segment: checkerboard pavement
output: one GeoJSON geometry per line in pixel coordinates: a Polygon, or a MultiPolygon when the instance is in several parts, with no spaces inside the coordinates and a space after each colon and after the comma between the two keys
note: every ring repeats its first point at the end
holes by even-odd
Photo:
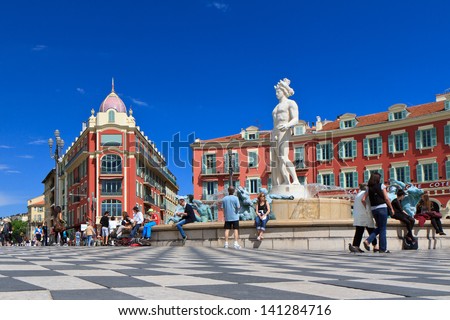
{"type": "Polygon", "coordinates": [[[373,253],[353,254],[347,252],[254,250],[250,249],[239,250],[218,248],[179,246],[173,247],[0,247],[0,299],[81,300],[127,300],[146,299],[151,300],[228,299],[275,300],[354,299],[450,299],[450,250],[397,251],[390,254],[377,254],[373,253]]]}

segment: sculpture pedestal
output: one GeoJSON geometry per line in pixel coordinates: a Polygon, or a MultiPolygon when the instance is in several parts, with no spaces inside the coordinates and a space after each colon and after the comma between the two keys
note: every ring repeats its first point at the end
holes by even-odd
{"type": "Polygon", "coordinates": [[[326,198],[312,198],[308,199],[281,200],[274,199],[271,205],[271,209],[275,215],[276,220],[290,220],[294,219],[305,220],[345,220],[352,219],[351,210],[351,204],[350,200],[326,198]]]}
{"type": "Polygon", "coordinates": [[[302,185],[298,184],[299,185],[288,184],[290,185],[282,185],[272,186],[270,193],[275,195],[288,196],[293,196],[295,200],[296,199],[303,199],[307,198],[307,192],[306,188],[302,185]]]}

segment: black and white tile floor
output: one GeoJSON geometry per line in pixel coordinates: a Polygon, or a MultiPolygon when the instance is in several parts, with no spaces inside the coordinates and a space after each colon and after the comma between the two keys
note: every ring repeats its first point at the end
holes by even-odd
{"type": "Polygon", "coordinates": [[[0,247],[0,300],[19,299],[107,300],[123,299],[128,300],[143,299],[160,300],[217,299],[286,300],[339,299],[450,299],[450,250],[397,251],[390,254],[363,253],[357,255],[345,252],[288,251],[210,248],[185,246],[179,247],[0,247]]]}

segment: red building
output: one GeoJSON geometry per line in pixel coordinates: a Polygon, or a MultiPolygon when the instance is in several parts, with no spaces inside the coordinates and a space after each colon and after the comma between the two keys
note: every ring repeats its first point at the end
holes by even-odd
{"type": "Polygon", "coordinates": [[[68,149],[62,158],[60,184],[60,196],[63,206],[63,213],[67,221],[68,226],[77,226],[89,219],[96,222],[105,211],[110,211],[111,215],[120,217],[123,211],[127,211],[131,216],[133,207],[137,205],[145,211],[152,208],[159,214],[162,222],[167,217],[172,216],[176,207],[176,196],[178,189],[176,178],[167,168],[165,159],[152,142],[137,125],[131,109],[127,112],[126,106],[114,91],[114,85],[112,91],[100,105],[99,112],[91,111],[91,115],[80,134],[68,149]]]}
{"type": "MultiPolygon", "coordinates": [[[[450,94],[439,94],[434,102],[409,107],[404,104],[395,104],[385,112],[367,115],[344,114],[334,121],[323,121],[318,117],[317,122],[311,127],[301,120],[293,130],[293,138],[290,144],[290,159],[293,159],[301,183],[318,183],[331,186],[339,186],[350,192],[355,192],[359,183],[367,182],[371,172],[377,171],[382,174],[383,179],[387,184],[390,178],[413,184],[429,192],[431,199],[441,205],[444,215],[448,213],[450,208],[450,94]]],[[[270,150],[270,131],[260,131],[256,126],[241,130],[240,134],[208,140],[197,139],[192,145],[194,160],[193,172],[194,196],[214,203],[215,194],[225,191],[229,184],[229,158],[231,153],[233,169],[233,182],[244,187],[255,197],[260,187],[271,189],[270,150]]],[[[219,220],[223,216],[219,213],[219,220]]]]}

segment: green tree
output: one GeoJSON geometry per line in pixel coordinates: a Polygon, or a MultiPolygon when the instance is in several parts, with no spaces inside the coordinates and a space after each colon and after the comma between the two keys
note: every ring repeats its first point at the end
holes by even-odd
{"type": "Polygon", "coordinates": [[[27,229],[28,225],[28,222],[26,222],[19,220],[13,220],[12,222],[11,220],[13,231],[12,238],[13,236],[14,241],[16,241],[20,235],[22,235],[22,239],[26,234],[27,229]]]}

